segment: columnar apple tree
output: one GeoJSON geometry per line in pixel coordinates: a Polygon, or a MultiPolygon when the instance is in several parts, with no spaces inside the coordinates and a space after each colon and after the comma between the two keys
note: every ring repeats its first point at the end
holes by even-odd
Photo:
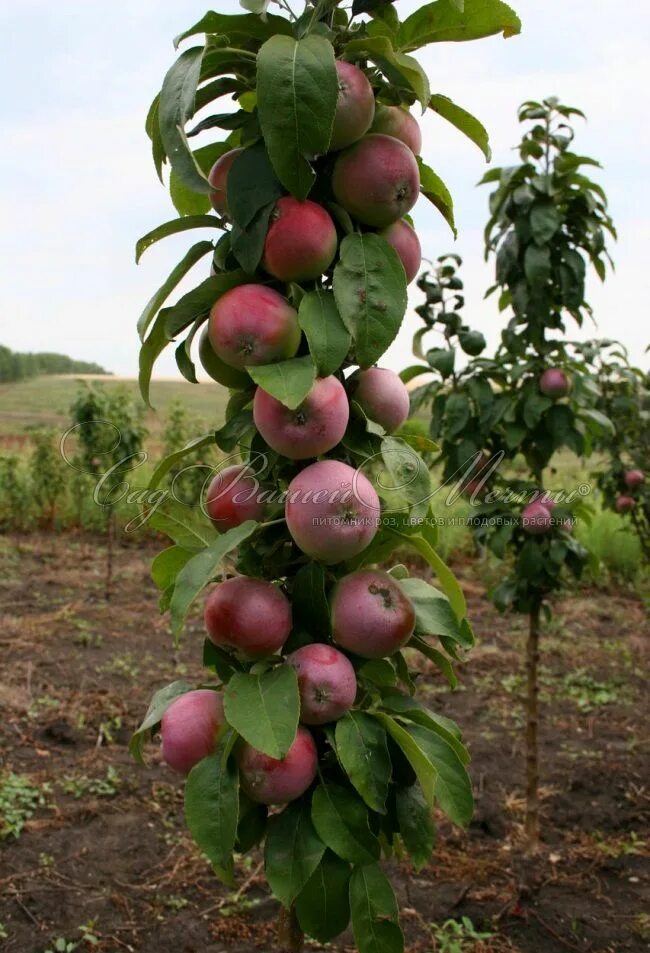
{"type": "Polygon", "coordinates": [[[647,473],[650,456],[650,374],[632,364],[625,348],[620,342],[608,340],[594,340],[576,345],[576,349],[593,370],[598,395],[597,409],[611,421],[614,430],[596,443],[601,456],[596,475],[605,506],[625,516],[636,533],[646,562],[650,562],[650,480],[647,473]]]}
{"type": "Polygon", "coordinates": [[[567,320],[581,324],[591,310],[585,299],[586,262],[590,262],[600,277],[605,278],[605,232],[614,234],[603,189],[585,175],[584,167],[599,164],[570,150],[573,132],[568,120],[581,112],[552,99],[522,105],[518,119],[532,124],[521,140],[519,166],[491,169],[482,181],[497,185],[490,198],[490,218],[485,231],[486,256],[496,256],[496,281],[487,294],[499,291],[498,310],[512,312],[493,357],[485,357],[486,339],[462,321],[462,284],[457,273],[459,261],[452,256],[440,258],[437,270],[419,282],[428,300],[419,310],[426,324],[415,335],[414,354],[426,362],[408,368],[402,375],[405,380],[433,370],[436,378],[413,394],[413,406],[431,403],[431,437],[440,443],[444,480],[458,485],[478,508],[473,513],[477,540],[509,563],[509,570],[490,594],[498,608],[528,613],[527,672],[527,841],[533,849],[539,836],[537,728],[538,722],[538,667],[541,612],[550,613],[549,596],[563,585],[568,573],[579,576],[589,555],[571,534],[575,517],[589,518],[577,486],[549,494],[543,480],[556,452],[565,447],[580,456],[590,453],[595,437],[611,433],[611,421],[597,409],[597,392],[587,363],[565,338],[567,320]],[[440,346],[425,348],[423,337],[432,329],[442,332],[440,346]],[[524,461],[527,474],[519,478],[512,466],[516,458],[524,461]],[[463,366],[461,351],[471,358],[463,366]]]}
{"type": "MultiPolygon", "coordinates": [[[[401,21],[393,5],[365,0],[349,9],[331,0],[309,3],[297,17],[282,0],[283,15],[209,13],[175,41],[186,46],[168,72],[146,120],[158,175],[168,162],[171,197],[180,215],[138,241],[137,255],[166,235],[197,228],[223,232],[194,244],[149,302],[140,318],[142,395],[148,400],[152,363],[173,339],[181,373],[194,381],[193,339],[206,372],[232,390],[224,426],[187,447],[215,442],[228,457],[193,510],[169,500],[150,514],[150,524],[170,535],[174,544],[155,559],[152,572],[178,638],[191,605],[204,597],[206,682],[199,688],[178,681],[157,693],[131,747],[139,758],[145,737],[160,726],[163,760],[186,775],[185,800],[188,827],[222,879],[232,882],[235,856],[264,842],[266,878],[284,910],[283,944],[299,950],[303,932],[325,943],[350,922],[362,953],[403,950],[397,902],[378,861],[401,843],[417,867],[426,863],[434,843],[433,804],[459,824],[467,824],[473,810],[466,755],[458,728],[414,699],[419,652],[453,681],[452,659],[473,642],[461,588],[435,551],[435,531],[427,522],[431,479],[416,450],[429,441],[399,436],[409,409],[408,394],[395,373],[375,366],[398,331],[406,310],[407,284],[418,272],[421,249],[407,215],[422,192],[453,226],[452,197],[420,155],[421,135],[410,105],[433,109],[487,150],[482,124],[443,95],[431,93],[426,75],[412,53],[424,44],[519,32],[517,15],[500,0],[438,0],[401,21]],[[410,547],[430,562],[440,588],[408,576],[404,568],[378,569],[396,547],[410,547]],[[208,258],[212,273],[170,307],[166,299],[194,264],[208,258]],[[198,135],[219,139],[194,148],[198,135]]],[[[157,468],[152,487],[183,457],[176,453],[157,468]]]]}

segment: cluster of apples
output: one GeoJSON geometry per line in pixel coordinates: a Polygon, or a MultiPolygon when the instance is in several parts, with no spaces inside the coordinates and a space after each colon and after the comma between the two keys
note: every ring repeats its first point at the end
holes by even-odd
{"type": "Polygon", "coordinates": [[[632,469],[624,472],[623,477],[623,482],[630,493],[622,493],[617,496],[615,502],[615,509],[620,513],[624,513],[628,512],[634,508],[636,504],[636,498],[630,494],[637,490],[645,481],[645,474],[639,469],[632,469]]]}
{"type": "MultiPolygon", "coordinates": [[[[306,644],[286,656],[283,663],[296,669],[300,699],[300,726],[293,744],[284,759],[274,759],[244,742],[236,750],[243,789],[252,800],[265,804],[284,804],[302,795],[314,780],[317,768],[317,749],[310,727],[337,722],[354,704],[357,693],[356,670],[345,651],[360,659],[375,659],[394,654],[410,640],[415,628],[415,609],[396,581],[383,570],[369,569],[349,573],[338,580],[330,597],[332,644],[321,642],[306,644]]],[[[208,595],[203,616],[209,639],[219,648],[237,652],[239,656],[253,661],[280,655],[292,629],[291,603],[280,587],[270,581],[236,575],[216,585],[208,595]]],[[[186,773],[203,758],[215,750],[220,729],[224,723],[223,694],[208,690],[194,690],[179,697],[168,707],[161,721],[162,756],[173,769],[186,773]]]]}
{"type": "MultiPolygon", "coordinates": [[[[333,201],[349,213],[361,228],[378,231],[397,252],[409,283],[417,276],[421,261],[421,247],[416,233],[405,217],[419,197],[420,179],[416,156],[421,151],[421,133],[415,117],[401,107],[377,104],[369,80],[361,69],[347,61],[336,61],[339,95],[330,144],[332,167],[330,184],[333,201]]],[[[227,387],[246,387],[250,382],[244,368],[292,358],[302,344],[297,312],[281,293],[262,283],[250,283],[232,289],[218,300],[211,311],[208,327],[202,339],[200,356],[207,373],[227,387]]],[[[333,219],[326,208],[311,199],[301,201],[287,194],[276,201],[267,232],[261,264],[264,273],[279,282],[310,282],[320,279],[333,266],[338,250],[338,233],[333,219]]],[[[228,176],[233,163],[242,150],[237,147],[219,158],[209,173],[211,205],[222,215],[228,218],[228,176]]]]}
{"type": "MultiPolygon", "coordinates": [[[[296,670],[301,704],[299,733],[285,758],[276,760],[241,741],[236,750],[242,786],[250,798],[263,804],[285,804],[304,793],[316,777],[318,756],[312,728],[338,721],[354,704],[357,694],[357,669],[363,661],[392,655],[411,639],[415,625],[415,609],[395,579],[379,569],[361,569],[341,576],[330,591],[331,642],[313,642],[281,656],[292,629],[292,606],[281,584],[249,576],[233,576],[215,586],[206,598],[204,617],[208,638],[217,646],[250,661],[278,657],[296,670]]],[[[290,409],[259,386],[253,396],[254,426],[271,449],[289,460],[308,462],[288,484],[285,506],[286,526],[296,546],[309,558],[331,566],[355,557],[369,545],[377,531],[381,503],[371,483],[362,473],[338,459],[318,459],[338,446],[348,427],[351,399],[359,405],[367,417],[393,434],[409,416],[409,393],[399,377],[387,368],[359,369],[345,380],[340,372],[317,380],[298,409],[290,409]]],[[[397,251],[409,283],[418,273],[422,254],[416,233],[404,217],[418,198],[420,183],[416,157],[421,147],[421,132],[415,119],[403,108],[378,104],[365,73],[350,62],[338,61],[339,95],[330,146],[332,157],[331,189],[334,200],[363,228],[377,231],[397,251]]],[[[269,284],[251,283],[233,288],[215,302],[199,346],[202,365],[213,378],[230,388],[249,388],[252,382],[245,368],[290,359],[298,353],[302,342],[297,312],[286,297],[269,284]]],[[[337,257],[338,233],[328,210],[316,202],[285,196],[278,199],[267,232],[261,266],[273,283],[313,282],[326,275],[337,257]]],[[[172,768],[185,773],[214,750],[225,718],[222,693],[199,689],[180,696],[167,709],[161,721],[162,757],[172,768]]],[[[263,521],[269,505],[249,464],[237,464],[220,471],[210,485],[205,498],[206,513],[221,533],[250,520],[263,521]]],[[[209,174],[213,208],[228,217],[227,180],[239,148],[222,155],[209,174]]]]}

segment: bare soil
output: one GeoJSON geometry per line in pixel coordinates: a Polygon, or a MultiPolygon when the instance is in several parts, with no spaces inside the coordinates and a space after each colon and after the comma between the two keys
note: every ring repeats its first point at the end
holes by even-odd
{"type": "MultiPolygon", "coordinates": [[[[0,841],[0,939],[6,953],[45,953],[58,938],[79,942],[83,924],[100,940],[98,946],[82,941],[77,950],[152,953],[254,953],[273,950],[277,907],[264,888],[259,856],[239,864],[238,890],[223,888],[188,838],[182,817],[182,782],[161,764],[156,746],[150,746],[148,768],[134,766],[125,747],[154,690],[176,677],[199,678],[202,634],[198,617],[190,626],[179,651],[175,651],[147,569],[155,549],[125,544],[118,549],[113,599],[104,601],[104,541],[88,537],[34,535],[0,539],[0,779],[11,771],[41,788],[43,800],[18,837],[0,841]]],[[[624,591],[583,590],[558,605],[543,638],[543,723],[541,731],[544,845],[532,864],[522,856],[523,782],[522,717],[524,619],[498,616],[486,599],[479,565],[456,565],[468,595],[479,644],[459,671],[462,689],[452,694],[433,670],[423,673],[422,686],[431,707],[460,721],[469,744],[478,810],[467,833],[440,822],[438,847],[430,865],[416,873],[407,862],[391,863],[410,953],[560,953],[565,950],[618,953],[647,950],[650,939],[649,763],[647,698],[643,677],[650,642],[648,620],[637,597],[624,591]],[[442,947],[440,924],[465,917],[487,938],[442,947]]],[[[352,950],[351,936],[344,935],[331,949],[352,950]]]]}

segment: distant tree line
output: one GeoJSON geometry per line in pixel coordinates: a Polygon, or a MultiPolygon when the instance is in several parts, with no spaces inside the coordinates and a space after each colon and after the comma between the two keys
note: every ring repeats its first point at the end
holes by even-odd
{"type": "Polygon", "coordinates": [[[99,365],[94,363],[75,360],[65,355],[45,352],[39,353],[24,353],[14,352],[4,346],[0,345],[0,382],[12,382],[41,375],[79,373],[83,374],[105,374],[109,373],[99,365]]]}

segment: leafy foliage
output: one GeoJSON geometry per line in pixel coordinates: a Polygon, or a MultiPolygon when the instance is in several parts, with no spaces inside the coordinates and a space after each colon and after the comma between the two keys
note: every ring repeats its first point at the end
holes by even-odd
{"type": "Polygon", "coordinates": [[[597,394],[596,413],[611,422],[613,428],[603,427],[594,439],[594,446],[605,459],[596,472],[597,481],[607,507],[617,511],[617,500],[624,496],[635,501],[625,516],[637,536],[646,562],[650,560],[650,475],[647,470],[650,459],[650,378],[646,372],[631,364],[625,348],[618,341],[604,340],[575,343],[575,349],[592,369],[597,394]],[[635,469],[644,477],[640,484],[631,487],[626,481],[626,474],[635,469]]]}

